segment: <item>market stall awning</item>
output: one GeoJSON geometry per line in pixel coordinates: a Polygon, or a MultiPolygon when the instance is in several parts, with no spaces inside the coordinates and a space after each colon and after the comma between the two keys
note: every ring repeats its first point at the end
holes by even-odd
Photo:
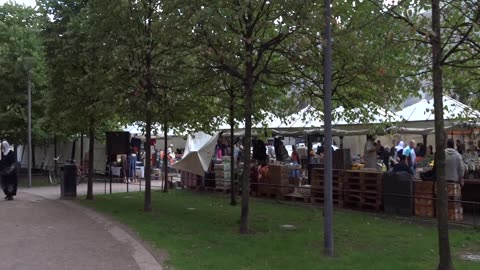
{"type": "MultiPolygon", "coordinates": [[[[431,121],[435,120],[434,113],[434,106],[433,99],[429,100],[424,99],[416,103],[407,107],[396,113],[396,122],[409,121],[431,121]]],[[[480,112],[452,98],[447,96],[443,96],[444,114],[444,120],[457,119],[480,119],[480,112]]]]}
{"type": "Polygon", "coordinates": [[[434,128],[412,128],[402,127],[398,127],[394,126],[396,127],[391,127],[386,129],[387,132],[392,133],[402,134],[419,135],[426,135],[430,134],[434,132],[434,128]]]}

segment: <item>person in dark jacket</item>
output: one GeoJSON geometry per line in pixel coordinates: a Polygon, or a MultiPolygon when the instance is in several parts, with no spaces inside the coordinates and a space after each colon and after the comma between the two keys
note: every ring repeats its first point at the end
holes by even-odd
{"type": "Polygon", "coordinates": [[[253,154],[252,158],[260,162],[266,162],[266,160],[268,165],[268,157],[267,155],[265,143],[261,140],[257,139],[252,141],[253,147],[253,154]]]}
{"type": "Polygon", "coordinates": [[[395,164],[392,171],[395,172],[407,172],[412,175],[414,175],[414,173],[413,168],[408,165],[407,158],[405,155],[400,155],[400,159],[399,163],[395,164]]]}
{"type": "Polygon", "coordinates": [[[4,192],[6,196],[5,197],[6,200],[13,200],[13,197],[16,196],[18,181],[15,157],[14,152],[10,149],[10,145],[5,141],[1,143],[1,154],[0,167],[1,185],[4,192]]]}

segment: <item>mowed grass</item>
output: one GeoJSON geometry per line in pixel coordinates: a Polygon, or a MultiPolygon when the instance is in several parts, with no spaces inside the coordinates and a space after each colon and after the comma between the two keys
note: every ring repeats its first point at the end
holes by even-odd
{"type": "MultiPolygon", "coordinates": [[[[205,269],[320,269],[324,270],[343,269],[415,270],[422,269],[429,270],[436,269],[437,261],[437,235],[435,226],[415,224],[403,219],[391,217],[378,217],[368,214],[343,211],[336,211],[334,223],[335,229],[335,258],[327,258],[322,255],[323,239],[323,223],[322,210],[282,204],[272,201],[251,199],[251,218],[250,222],[253,233],[249,235],[238,235],[238,228],[240,207],[229,206],[227,197],[197,193],[188,191],[174,191],[166,194],[154,190],[153,195],[153,210],[150,214],[143,212],[143,193],[128,193],[99,196],[92,202],[83,201],[83,203],[109,215],[130,227],[142,237],[157,247],[168,251],[170,258],[167,264],[174,266],[176,270],[205,269]],[[291,231],[280,228],[281,224],[291,224],[297,226],[296,230],[291,231]]],[[[480,253],[480,232],[470,229],[452,229],[450,236],[456,269],[480,269],[480,263],[467,262],[459,259],[461,253],[480,253]]]]}
{"type": "MultiPolygon", "coordinates": [[[[32,176],[32,187],[40,187],[49,186],[51,185],[49,181],[48,176],[40,176],[34,175],[36,176],[32,176]]],[[[18,186],[21,187],[28,187],[28,177],[25,175],[20,175],[18,178],[18,186]]]]}

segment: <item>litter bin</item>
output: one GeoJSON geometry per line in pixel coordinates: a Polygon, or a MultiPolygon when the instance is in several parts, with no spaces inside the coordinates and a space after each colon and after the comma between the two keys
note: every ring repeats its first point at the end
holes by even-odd
{"type": "Polygon", "coordinates": [[[61,183],[61,198],[69,199],[72,198],[76,198],[77,192],[76,188],[77,188],[76,180],[77,174],[77,169],[75,164],[65,164],[64,169],[63,167],[64,173],[63,181],[61,183]]]}

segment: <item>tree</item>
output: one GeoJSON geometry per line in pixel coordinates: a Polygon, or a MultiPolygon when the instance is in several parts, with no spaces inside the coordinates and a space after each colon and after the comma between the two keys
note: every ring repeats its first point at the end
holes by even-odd
{"type": "MultiPolygon", "coordinates": [[[[341,117],[348,120],[360,120],[360,122],[368,122],[381,113],[380,109],[398,107],[406,98],[417,94],[415,89],[419,87],[419,80],[412,73],[411,55],[415,53],[416,46],[405,46],[401,39],[411,37],[410,32],[405,33],[403,25],[382,12],[377,10],[375,5],[366,1],[360,3],[356,1],[338,1],[333,4],[332,16],[333,48],[332,92],[333,108],[342,106],[346,110],[340,115],[334,112],[333,118],[341,117]]],[[[317,3],[311,7],[308,21],[300,33],[298,46],[289,46],[287,54],[295,71],[291,77],[304,99],[316,108],[323,109],[324,89],[324,79],[322,75],[325,68],[322,61],[325,46],[322,41],[319,33],[322,33],[324,24],[319,24],[324,6],[317,3]]]]}
{"type": "Polygon", "coordinates": [[[42,6],[45,16],[52,15],[54,20],[48,23],[45,32],[47,37],[46,42],[50,65],[53,77],[51,90],[49,95],[47,112],[53,120],[66,134],[71,135],[82,133],[86,131],[89,137],[89,154],[87,199],[93,199],[94,156],[94,146],[96,133],[104,127],[109,126],[115,118],[115,105],[116,98],[111,86],[113,82],[111,73],[112,59],[109,48],[111,44],[108,33],[108,28],[99,26],[98,22],[104,20],[108,10],[109,1],[98,1],[92,0],[87,3],[80,1],[72,1],[61,3],[52,3],[46,0],[42,6]],[[69,16],[65,16],[65,11],[70,11],[69,16]],[[71,7],[77,8],[72,12],[71,7]]]}
{"type": "Polygon", "coordinates": [[[436,168],[435,172],[437,180],[437,203],[439,250],[440,259],[438,267],[439,270],[449,270],[453,269],[453,265],[451,257],[448,228],[448,196],[447,183],[445,177],[445,142],[443,114],[443,100],[442,77],[442,62],[443,55],[442,51],[441,28],[440,19],[441,15],[440,8],[440,0],[432,0],[432,31],[429,36],[431,41],[432,52],[433,84],[435,123],[435,129],[436,149],[435,160],[436,168]]]}
{"type": "Polygon", "coordinates": [[[244,173],[242,181],[242,201],[241,210],[240,233],[245,234],[249,232],[249,201],[250,181],[249,176],[251,157],[250,153],[252,134],[252,115],[258,105],[254,103],[256,96],[265,97],[275,89],[288,89],[290,85],[277,83],[282,81],[279,77],[284,74],[286,65],[282,64],[283,56],[277,52],[281,45],[293,36],[301,26],[303,17],[307,10],[307,1],[244,1],[204,1],[196,6],[197,11],[193,33],[199,41],[203,50],[201,54],[203,59],[208,59],[206,65],[222,73],[243,86],[242,95],[245,101],[243,110],[245,123],[244,150],[244,173]]]}
{"type": "MultiPolygon", "coordinates": [[[[477,1],[451,1],[444,3],[438,0],[432,0],[429,7],[426,2],[418,1],[411,3],[407,1],[401,1],[397,4],[386,7],[381,3],[376,3],[385,13],[411,27],[412,31],[419,37],[415,42],[430,46],[431,52],[431,58],[427,60],[421,56],[417,64],[423,66],[422,71],[427,70],[424,74],[428,74],[433,83],[435,125],[436,153],[435,157],[436,177],[438,189],[437,200],[438,233],[439,243],[439,270],[454,270],[450,248],[448,226],[448,193],[445,175],[445,137],[443,113],[444,76],[442,71],[451,68],[450,72],[460,69],[468,69],[475,66],[478,61],[477,45],[479,40],[478,34],[473,29],[478,29],[480,8],[477,1]],[[431,69],[426,68],[430,63],[431,69]],[[431,13],[425,11],[431,9],[431,13]]],[[[448,83],[450,78],[445,78],[448,83]]]]}
{"type": "Polygon", "coordinates": [[[32,131],[33,144],[42,142],[45,138],[45,132],[41,124],[43,116],[44,92],[46,88],[45,56],[42,50],[40,31],[42,22],[41,17],[37,14],[33,8],[17,4],[10,2],[0,5],[0,42],[0,87],[2,91],[0,98],[0,124],[2,127],[0,137],[16,145],[25,143],[27,135],[27,101],[26,97],[27,87],[27,71],[24,65],[24,58],[33,56],[32,77],[33,90],[32,93],[32,120],[33,124],[32,131]]]}
{"type": "Polygon", "coordinates": [[[179,107],[178,100],[191,94],[191,92],[183,92],[178,95],[176,90],[186,86],[182,83],[175,85],[183,80],[179,75],[184,61],[180,60],[185,51],[179,47],[182,35],[185,30],[180,23],[185,16],[176,1],[143,0],[141,1],[121,1],[117,6],[116,13],[117,27],[111,31],[116,31],[117,42],[122,45],[116,47],[115,54],[122,59],[118,73],[123,75],[124,90],[120,92],[123,99],[122,105],[130,110],[128,117],[131,121],[141,121],[144,126],[146,138],[145,150],[146,154],[145,165],[145,190],[144,211],[151,211],[151,155],[150,144],[154,123],[162,123],[165,133],[171,127],[176,127],[176,124],[182,122],[177,120],[181,114],[173,114],[168,112],[179,107]]]}
{"type": "Polygon", "coordinates": [[[324,242],[325,254],[328,256],[334,256],[333,221],[333,190],[332,183],[333,179],[332,172],[332,146],[332,120],[331,116],[332,106],[332,53],[331,18],[331,0],[325,0],[324,5],[325,10],[324,35],[322,44],[324,60],[324,104],[325,126],[325,146],[325,174],[324,178],[325,184],[325,189],[324,193],[325,203],[324,242]]]}

